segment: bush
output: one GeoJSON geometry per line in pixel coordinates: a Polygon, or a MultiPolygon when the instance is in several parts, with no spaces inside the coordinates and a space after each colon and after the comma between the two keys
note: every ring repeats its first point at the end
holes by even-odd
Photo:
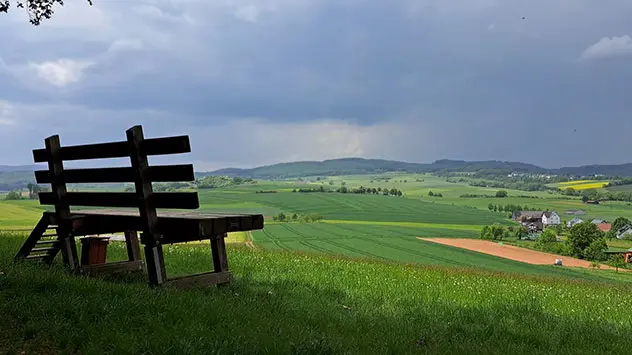
{"type": "Polygon", "coordinates": [[[508,196],[507,191],[503,190],[500,190],[496,192],[496,197],[499,198],[504,198],[508,196]]]}
{"type": "Polygon", "coordinates": [[[492,240],[501,240],[510,238],[510,234],[508,230],[504,227],[498,224],[494,224],[490,226],[485,226],[481,231],[481,239],[492,240]]]}
{"type": "Polygon", "coordinates": [[[554,229],[546,228],[536,242],[540,245],[545,245],[557,242],[557,234],[555,230],[554,229]]]}
{"type": "Polygon", "coordinates": [[[592,245],[593,247],[589,253],[594,256],[599,256],[597,249],[602,247],[605,243],[603,232],[594,224],[589,221],[584,221],[586,222],[579,223],[573,226],[570,231],[570,234],[566,242],[572,255],[579,258],[586,258],[585,250],[592,245]],[[603,243],[599,242],[593,245],[592,243],[601,239],[602,239],[603,243]]]}
{"type": "Polygon", "coordinates": [[[605,252],[608,248],[608,247],[604,238],[600,238],[595,240],[585,249],[583,254],[585,259],[589,260],[598,261],[603,261],[607,259],[605,252]]]}
{"type": "Polygon", "coordinates": [[[10,191],[5,197],[4,199],[7,200],[21,200],[22,198],[22,196],[20,192],[18,191],[10,191]]]}

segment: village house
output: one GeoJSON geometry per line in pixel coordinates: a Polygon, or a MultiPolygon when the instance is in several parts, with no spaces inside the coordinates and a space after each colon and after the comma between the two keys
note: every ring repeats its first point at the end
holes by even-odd
{"type": "Polygon", "coordinates": [[[560,217],[556,212],[552,211],[547,211],[543,213],[542,218],[542,223],[544,226],[553,225],[557,225],[561,224],[560,217]]]}
{"type": "Polygon", "coordinates": [[[632,224],[629,224],[625,226],[616,231],[616,238],[618,239],[622,239],[629,235],[632,235],[632,224]]]}
{"type": "Polygon", "coordinates": [[[512,215],[512,219],[520,223],[525,226],[531,231],[542,230],[548,226],[558,225],[561,223],[560,217],[556,212],[552,211],[515,211],[512,215]]]}
{"type": "Polygon", "coordinates": [[[579,218],[575,218],[570,221],[567,222],[567,226],[568,228],[572,228],[575,225],[584,222],[583,219],[579,218]]]}

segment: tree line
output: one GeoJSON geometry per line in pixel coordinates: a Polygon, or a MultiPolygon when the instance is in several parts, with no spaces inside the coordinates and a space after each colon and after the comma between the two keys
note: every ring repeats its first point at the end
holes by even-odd
{"type": "Polygon", "coordinates": [[[346,186],[342,186],[336,189],[325,189],[322,185],[317,188],[305,188],[293,189],[292,192],[307,193],[313,193],[318,192],[323,193],[325,192],[330,193],[334,192],[336,193],[369,194],[375,195],[398,196],[403,196],[402,191],[395,188],[390,189],[386,188],[382,189],[381,187],[375,188],[370,188],[361,186],[358,188],[347,188],[346,186]]]}
{"type": "Polygon", "coordinates": [[[308,223],[317,222],[323,220],[323,217],[320,215],[315,213],[301,214],[294,213],[290,214],[287,214],[283,212],[279,212],[278,214],[273,216],[273,220],[279,222],[291,222],[308,223]]]}

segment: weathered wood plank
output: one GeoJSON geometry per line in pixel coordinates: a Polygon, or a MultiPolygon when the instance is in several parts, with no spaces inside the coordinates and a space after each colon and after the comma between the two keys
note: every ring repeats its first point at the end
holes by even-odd
{"type": "MultiPolygon", "coordinates": [[[[60,151],[60,157],[62,161],[76,160],[116,158],[129,157],[128,142],[125,141],[69,146],[62,147],[60,151]]],[[[190,142],[188,136],[175,136],[168,137],[145,139],[141,145],[140,149],[142,154],[147,156],[188,153],[191,152],[190,142]]],[[[34,162],[39,163],[48,161],[49,155],[46,149],[37,149],[33,151],[34,162]]]]}
{"type": "MultiPolygon", "coordinates": [[[[61,178],[64,183],[122,183],[135,181],[135,171],[130,167],[114,167],[110,168],[74,169],[65,169],[61,178]]],[[[184,164],[182,165],[175,165],[153,166],[148,167],[148,179],[153,182],[168,182],[191,181],[195,180],[193,164],[184,164]]],[[[49,171],[45,170],[37,170],[35,173],[36,182],[42,184],[52,182],[52,177],[49,171]]]]}
{"type": "MultiPolygon", "coordinates": [[[[214,214],[199,214],[171,212],[161,210],[158,214],[158,226],[163,236],[162,243],[176,243],[209,239],[214,235],[232,232],[259,230],[264,228],[264,220],[263,215],[243,215],[239,216],[228,215],[232,218],[251,218],[254,222],[249,229],[240,229],[246,227],[247,223],[239,224],[238,228],[230,228],[229,224],[221,221],[225,216],[214,214]]],[[[106,211],[101,215],[99,210],[91,210],[72,212],[73,228],[74,235],[86,235],[116,233],[127,230],[142,230],[142,222],[137,211],[106,211]]],[[[50,217],[52,223],[57,223],[53,212],[45,212],[46,216],[50,217]]]]}
{"type": "MultiPolygon", "coordinates": [[[[68,192],[64,194],[64,202],[70,205],[77,206],[110,207],[141,207],[139,206],[147,200],[142,200],[136,193],[132,192],[68,192]]],[[[199,200],[196,192],[159,192],[151,195],[148,199],[156,208],[181,209],[195,209],[199,208],[199,200]]],[[[57,195],[53,192],[39,193],[40,204],[49,205],[56,205],[59,201],[57,195]]]]}
{"type": "Polygon", "coordinates": [[[214,269],[215,272],[223,272],[228,271],[228,264],[226,250],[225,242],[226,234],[221,234],[214,237],[210,239],[210,244],[212,253],[212,257],[214,269]]]}
{"type": "Polygon", "coordinates": [[[85,274],[89,276],[94,276],[102,274],[110,273],[127,272],[134,272],[143,271],[143,260],[137,260],[135,261],[130,261],[112,262],[103,264],[83,265],[82,268],[85,274]]]}
{"type": "Polygon", "coordinates": [[[166,281],[165,285],[176,288],[181,289],[187,289],[195,287],[213,285],[217,285],[230,282],[232,276],[231,272],[207,272],[203,273],[171,278],[166,281]]]}
{"type": "Polygon", "coordinates": [[[126,247],[128,255],[128,260],[131,261],[141,260],[140,243],[139,245],[138,235],[137,231],[125,231],[124,233],[125,237],[126,247]]]}
{"type": "Polygon", "coordinates": [[[70,207],[67,198],[67,191],[66,184],[60,178],[63,174],[63,161],[61,157],[61,149],[60,140],[58,134],[45,139],[45,143],[48,168],[51,175],[51,189],[50,196],[54,198],[55,214],[58,218],[56,233],[60,242],[59,246],[65,266],[72,272],[78,271],[79,267],[79,263],[75,241],[72,232],[72,223],[70,217],[70,207]]]}

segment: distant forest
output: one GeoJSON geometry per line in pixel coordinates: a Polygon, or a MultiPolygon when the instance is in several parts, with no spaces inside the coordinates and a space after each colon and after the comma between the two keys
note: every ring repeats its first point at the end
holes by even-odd
{"type": "MultiPolygon", "coordinates": [[[[452,179],[469,178],[472,185],[477,184],[476,179],[494,181],[494,187],[516,189],[530,191],[547,189],[543,186],[544,179],[536,175],[556,175],[554,177],[546,179],[546,183],[565,181],[571,178],[584,177],[618,180],[632,176],[632,164],[610,165],[594,165],[553,169],[546,169],[535,165],[517,162],[489,161],[438,160],[430,164],[412,163],[379,159],[343,158],[323,161],[304,161],[283,163],[249,169],[226,168],[210,172],[196,172],[196,176],[201,183],[200,188],[211,188],[236,183],[229,180],[235,177],[243,178],[247,184],[251,179],[292,179],[310,176],[327,176],[377,174],[389,172],[430,173],[452,179]],[[230,178],[225,180],[214,178],[203,180],[210,176],[224,176],[230,178]],[[524,174],[516,178],[507,178],[511,173],[524,174]],[[520,184],[519,188],[511,184],[520,184]]],[[[36,166],[0,166],[0,191],[7,191],[17,189],[26,189],[28,184],[34,182],[33,172],[36,166]]]]}

